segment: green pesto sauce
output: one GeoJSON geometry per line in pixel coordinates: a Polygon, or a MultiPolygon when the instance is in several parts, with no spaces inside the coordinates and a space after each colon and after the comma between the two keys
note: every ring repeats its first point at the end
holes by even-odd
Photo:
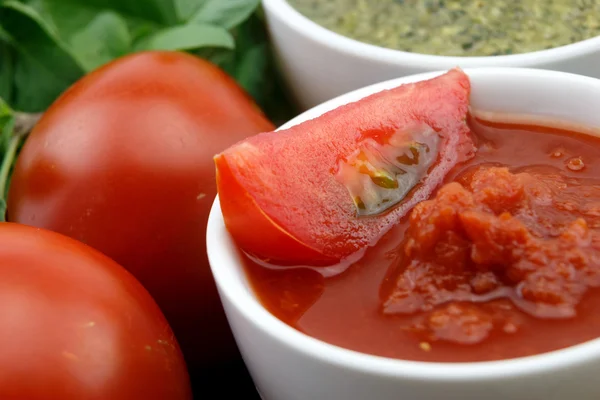
{"type": "Polygon", "coordinates": [[[363,42],[394,49],[417,53],[451,56],[486,56],[515,54],[541,50],[565,45],[600,35],[600,0],[288,0],[290,4],[307,17],[322,26],[343,35],[363,42]]]}

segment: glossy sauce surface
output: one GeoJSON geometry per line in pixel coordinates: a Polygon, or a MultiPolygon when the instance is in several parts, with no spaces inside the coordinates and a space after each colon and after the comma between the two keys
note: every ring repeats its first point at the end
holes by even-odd
{"type": "MultiPolygon", "coordinates": [[[[449,301],[418,300],[419,307],[413,307],[414,301],[390,308],[390,300],[401,276],[408,270],[405,259],[409,218],[405,218],[360,260],[342,274],[332,278],[325,278],[315,271],[306,269],[278,270],[264,268],[247,259],[246,268],[250,282],[265,307],[284,322],[309,335],[336,345],[371,354],[410,360],[453,362],[503,359],[536,354],[569,346],[600,336],[600,289],[596,289],[597,254],[594,239],[576,243],[591,243],[583,274],[590,283],[583,289],[572,285],[582,279],[562,280],[547,293],[537,280],[527,291],[518,292],[532,301],[526,304],[515,299],[520,280],[508,281],[505,277],[514,275],[501,273],[485,258],[472,256],[458,275],[460,286],[451,281],[449,301]],[[499,288],[509,295],[474,299],[463,294],[488,294],[499,288]],[[564,294],[563,303],[547,296],[552,290],[564,294]],[[480,274],[483,264],[494,277],[480,274]]],[[[521,248],[542,248],[546,257],[558,260],[558,255],[552,253],[559,236],[578,219],[585,222],[587,235],[597,237],[600,228],[600,139],[575,133],[548,128],[495,124],[471,119],[470,124],[479,147],[476,156],[467,163],[457,167],[447,176],[446,183],[458,181],[466,187],[476,171],[507,166],[506,177],[524,177],[528,191],[527,206],[516,210],[511,204],[504,207],[513,211],[512,220],[532,237],[521,248]],[[536,186],[540,182],[547,184],[549,196],[546,200],[536,186]]],[[[560,275],[556,266],[549,270],[554,283],[560,275]]],[[[436,294],[443,285],[435,284],[431,293],[436,294]]],[[[475,219],[476,225],[480,226],[480,219],[475,219]]]]}

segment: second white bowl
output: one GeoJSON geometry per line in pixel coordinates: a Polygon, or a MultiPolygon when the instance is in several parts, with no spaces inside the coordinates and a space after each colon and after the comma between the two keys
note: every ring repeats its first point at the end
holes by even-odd
{"type": "Polygon", "coordinates": [[[409,75],[432,71],[445,70],[458,66],[462,68],[485,67],[522,67],[547,69],[575,73],[600,78],[600,36],[573,44],[552,49],[528,53],[502,56],[484,57],[453,57],[418,54],[388,49],[360,42],[340,35],[322,27],[303,16],[288,4],[286,0],[262,0],[273,45],[278,58],[281,70],[294,98],[302,109],[307,109],[349,91],[381,81],[409,75]]]}

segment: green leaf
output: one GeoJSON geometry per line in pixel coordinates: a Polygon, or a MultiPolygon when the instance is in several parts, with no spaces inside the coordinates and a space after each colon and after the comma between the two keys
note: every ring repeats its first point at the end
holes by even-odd
{"type": "MultiPolygon", "coordinates": [[[[0,99],[0,121],[4,121],[1,119],[13,115],[13,111],[7,103],[1,98],[0,99]]],[[[0,125],[0,127],[2,126],[4,125],[0,125]]]]}
{"type": "Polygon", "coordinates": [[[8,0],[0,4],[0,25],[7,36],[11,45],[16,49],[18,54],[14,66],[14,86],[15,90],[12,101],[13,108],[23,111],[41,111],[48,107],[64,90],[80,77],[84,72],[60,40],[53,26],[47,23],[36,10],[29,6],[12,0],[8,0]]]}
{"type": "Polygon", "coordinates": [[[275,66],[275,60],[269,46],[268,37],[264,23],[256,11],[251,17],[242,24],[234,29],[234,35],[236,39],[236,58],[234,71],[230,72],[240,84],[245,88],[274,124],[279,125],[286,122],[298,113],[297,111],[288,99],[281,76],[275,66]]]}
{"type": "Polygon", "coordinates": [[[202,48],[191,53],[201,58],[208,60],[223,70],[232,77],[235,73],[236,59],[236,54],[235,50],[231,49],[215,48],[202,48]]]}
{"type": "Polygon", "coordinates": [[[13,130],[15,123],[15,116],[13,111],[0,97],[0,162],[0,188],[0,222],[5,221],[6,207],[6,201],[5,201],[7,190],[8,174],[13,166],[4,166],[9,163],[7,154],[10,150],[9,149],[13,130]]]}
{"type": "Polygon", "coordinates": [[[132,44],[132,51],[137,48],[139,43],[156,32],[162,28],[160,26],[148,21],[138,20],[128,20],[128,25],[130,33],[132,44]]]}
{"type": "MultiPolygon", "coordinates": [[[[191,10],[190,3],[200,3],[199,7],[194,10],[194,14],[189,18],[189,22],[198,23],[205,23],[212,24],[224,27],[228,29],[233,28],[249,18],[249,17],[259,6],[261,0],[201,0],[194,2],[186,0],[183,2],[188,4],[186,12],[191,10]]],[[[183,1],[179,0],[180,4],[183,1]]]]}
{"type": "Polygon", "coordinates": [[[233,48],[235,44],[233,38],[225,28],[210,25],[194,24],[189,24],[163,29],[148,37],[136,45],[136,50],[191,50],[203,47],[210,47],[233,48]]]}
{"type": "MultiPolygon", "coordinates": [[[[2,98],[0,98],[0,151],[3,156],[8,146],[12,133],[15,121],[14,116],[14,112],[2,98]]],[[[3,158],[0,156],[0,160],[3,158]]]]}
{"type": "MultiPolygon", "coordinates": [[[[1,25],[0,26],[0,41],[4,42],[6,43],[10,41],[10,35],[3,29],[1,25]]],[[[0,8],[2,6],[1,2],[0,4],[0,8]]]]}
{"type": "Polygon", "coordinates": [[[38,31],[30,35],[19,22],[24,21],[26,26],[37,25],[35,30],[43,32],[50,40],[55,42],[60,46],[61,44],[56,27],[34,6],[15,0],[0,0],[0,28],[2,28],[4,40],[14,45],[18,45],[22,39],[33,41],[38,35],[38,31]],[[25,21],[26,19],[30,19],[32,21],[25,21]]]}
{"type": "Polygon", "coordinates": [[[230,73],[237,81],[255,100],[261,107],[270,95],[271,83],[273,75],[269,68],[270,56],[268,45],[268,40],[264,26],[255,16],[253,16],[237,27],[232,31],[236,39],[235,60],[235,67],[230,73]]]}
{"type": "Polygon", "coordinates": [[[196,12],[200,7],[202,7],[206,0],[176,0],[175,3],[176,11],[178,18],[180,22],[185,22],[189,20],[196,12]]]}
{"type": "Polygon", "coordinates": [[[264,103],[264,81],[268,76],[268,66],[269,57],[268,48],[266,43],[262,43],[247,49],[240,57],[236,68],[235,77],[237,81],[246,91],[252,95],[259,104],[264,103]]]}
{"type": "Polygon", "coordinates": [[[126,54],[131,50],[132,40],[129,30],[128,21],[116,12],[108,10],[98,10],[88,5],[54,0],[29,0],[28,4],[37,11],[48,25],[52,26],[59,40],[64,43],[73,56],[86,72],[90,71],[114,59],[126,54]]]}
{"type": "MultiPolygon", "coordinates": [[[[84,7],[100,11],[111,10],[116,11],[127,18],[134,18],[152,21],[159,24],[172,25],[177,23],[177,16],[175,0],[51,0],[51,1],[64,4],[66,8],[78,7],[84,7]]],[[[226,2],[230,0],[221,0],[226,2]]]]}
{"type": "Polygon", "coordinates": [[[6,218],[7,204],[5,200],[4,199],[0,199],[0,222],[6,222],[6,218]]]}
{"type": "Polygon", "coordinates": [[[14,68],[14,50],[6,43],[0,41],[0,98],[6,99],[6,101],[11,101],[13,90],[14,68]]]}
{"type": "Polygon", "coordinates": [[[268,36],[263,22],[256,11],[252,16],[231,31],[236,41],[236,50],[212,49],[201,49],[193,52],[198,56],[209,60],[221,68],[236,80],[253,98],[273,123],[280,125],[286,122],[297,114],[298,110],[291,104],[283,90],[283,83],[280,75],[276,69],[274,58],[269,46],[268,36]]]}
{"type": "Polygon", "coordinates": [[[128,53],[131,47],[132,40],[128,28],[126,21],[117,13],[110,11],[106,11],[98,14],[86,27],[70,37],[69,43],[72,51],[86,71],[90,71],[114,59],[122,56],[128,53]]]}

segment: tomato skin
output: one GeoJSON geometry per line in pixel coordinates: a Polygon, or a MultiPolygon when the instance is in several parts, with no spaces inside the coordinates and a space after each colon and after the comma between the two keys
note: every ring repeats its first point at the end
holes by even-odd
{"type": "Polygon", "coordinates": [[[96,248],[129,270],[151,293],[170,322],[191,368],[203,367],[226,358],[235,351],[235,345],[222,309],[206,256],[205,233],[208,216],[216,191],[213,155],[249,135],[274,129],[272,125],[237,84],[217,67],[196,57],[179,52],[144,52],[124,57],[84,77],[60,97],[44,115],[27,140],[16,163],[8,198],[8,220],[61,232],[96,248]]]}
{"type": "Polygon", "coordinates": [[[0,324],[0,398],[8,400],[64,399],[100,399],[104,400],[159,399],[187,400],[192,398],[189,381],[183,356],[168,324],[154,300],[135,278],[115,262],[93,249],[67,237],[45,230],[12,223],[1,223],[0,228],[0,324]]]}
{"type": "MultiPolygon", "coordinates": [[[[466,120],[469,105],[470,81],[463,71],[455,69],[435,78],[386,90],[338,108],[282,131],[262,133],[235,144],[215,157],[219,198],[226,226],[237,244],[246,252],[277,265],[330,265],[352,256],[374,243],[416,204],[425,199],[442,183],[447,172],[457,164],[472,157],[475,149],[466,120]],[[400,159],[398,168],[410,168],[412,160],[404,161],[406,144],[421,140],[417,135],[436,144],[434,162],[423,168],[411,192],[393,208],[364,218],[357,216],[357,206],[348,188],[364,185],[359,167],[349,167],[355,174],[339,176],[340,162],[347,164],[349,159],[372,148],[377,138],[380,154],[385,150],[387,159],[400,159]]],[[[409,176],[408,169],[401,170],[400,176],[409,176]]]]}

